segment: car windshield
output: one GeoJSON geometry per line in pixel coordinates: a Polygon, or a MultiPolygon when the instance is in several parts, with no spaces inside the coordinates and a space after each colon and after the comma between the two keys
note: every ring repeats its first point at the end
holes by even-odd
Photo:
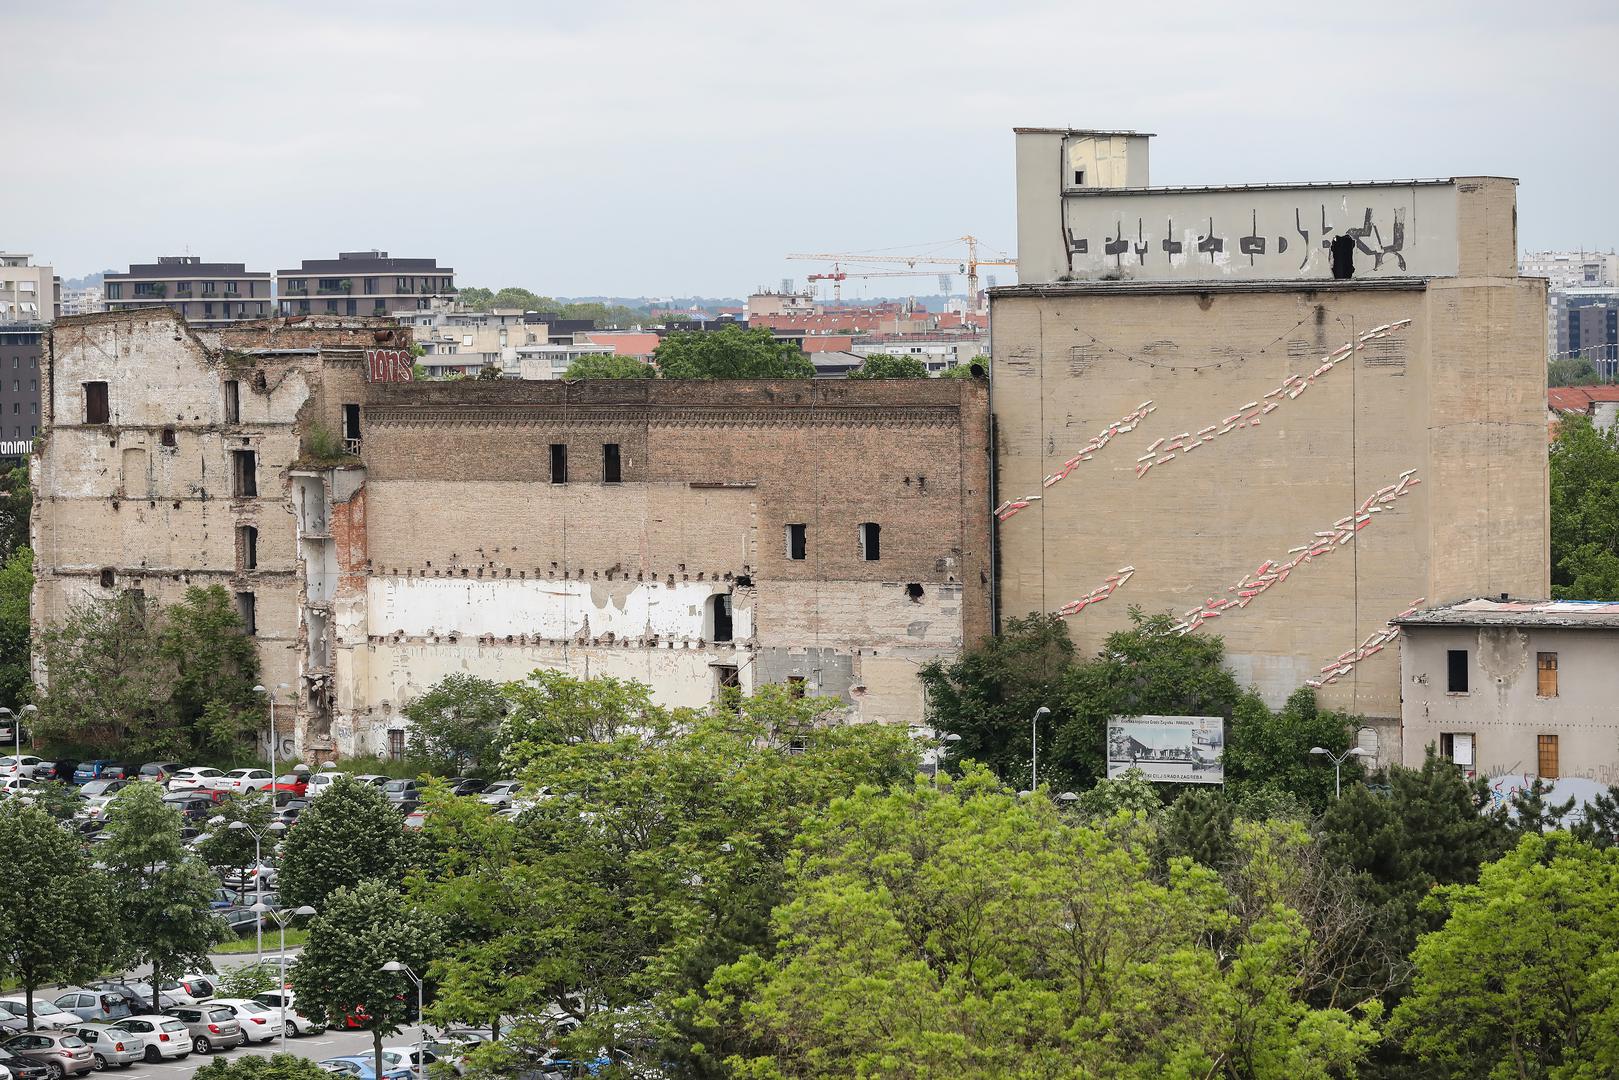
{"type": "Polygon", "coordinates": [[[214,1009],[210,1009],[208,1015],[210,1020],[219,1021],[234,1019],[234,1013],[227,1006],[214,1009]]]}
{"type": "Polygon", "coordinates": [[[253,1013],[267,1012],[269,1010],[259,1002],[248,1000],[241,1003],[241,1007],[246,1011],[253,1013]]]}
{"type": "Polygon", "coordinates": [[[140,774],[144,776],[152,776],[160,774],[164,771],[162,765],[149,764],[141,766],[140,774]]]}
{"type": "Polygon", "coordinates": [[[285,774],[276,778],[276,783],[280,784],[293,785],[304,782],[301,777],[295,774],[285,774]]]}
{"type": "Polygon", "coordinates": [[[66,1035],[61,1038],[60,1042],[62,1046],[74,1049],[86,1047],[86,1043],[76,1035],[66,1035]]]}
{"type": "Polygon", "coordinates": [[[83,795],[92,797],[101,795],[107,792],[115,782],[103,780],[95,780],[83,786],[80,790],[83,795]]]}
{"type": "Polygon", "coordinates": [[[166,1021],[161,1025],[163,1031],[170,1032],[175,1032],[183,1029],[184,1025],[178,1020],[166,1021]]]}
{"type": "Polygon", "coordinates": [[[401,791],[413,786],[413,781],[407,780],[391,780],[385,786],[385,790],[392,791],[401,791]]]}
{"type": "Polygon", "coordinates": [[[36,997],[34,1004],[34,1011],[37,1016],[45,1016],[60,1013],[64,1011],[51,1002],[36,997]]]}

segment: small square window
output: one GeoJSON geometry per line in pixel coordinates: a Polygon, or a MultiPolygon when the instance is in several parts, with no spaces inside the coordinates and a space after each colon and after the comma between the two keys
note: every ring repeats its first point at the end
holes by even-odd
{"type": "Polygon", "coordinates": [[[1469,693],[1469,673],[1468,652],[1464,649],[1447,650],[1447,693],[1464,694],[1469,693]]]}

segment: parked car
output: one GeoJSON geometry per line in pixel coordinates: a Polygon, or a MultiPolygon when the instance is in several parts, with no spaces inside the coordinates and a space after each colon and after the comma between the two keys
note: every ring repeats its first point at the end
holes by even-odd
{"type": "Polygon", "coordinates": [[[385,1068],[401,1065],[414,1069],[419,1065],[429,1067],[440,1060],[438,1055],[431,1048],[410,1046],[383,1047],[382,1055],[385,1068]]]}
{"type": "Polygon", "coordinates": [[[330,790],[333,784],[339,779],[348,775],[344,772],[331,770],[312,774],[309,779],[309,785],[307,790],[308,796],[312,798],[330,790]]]}
{"type": "Polygon", "coordinates": [[[262,863],[256,867],[252,866],[241,867],[224,874],[221,880],[224,886],[255,894],[262,878],[262,884],[265,889],[274,889],[278,879],[278,872],[275,866],[266,863],[262,863]]]}
{"type": "MultiPolygon", "coordinates": [[[[40,996],[36,995],[33,1006],[35,1028],[59,1029],[78,1021],[78,1017],[74,1014],[62,1009],[40,996]]],[[[0,1010],[24,1020],[26,1026],[27,1014],[26,998],[22,996],[0,998],[0,1010]]]]}
{"type": "Polygon", "coordinates": [[[0,1046],[0,1067],[8,1071],[10,1080],[48,1080],[51,1074],[47,1068],[37,1062],[14,1053],[0,1046]]]}
{"type": "MultiPolygon", "coordinates": [[[[89,988],[118,995],[129,1005],[132,1015],[151,1014],[152,1008],[151,988],[143,984],[109,981],[89,983],[89,988]]],[[[159,1010],[183,1003],[160,989],[158,1003],[159,1010]]]]}
{"type": "Polygon", "coordinates": [[[7,1012],[0,1011],[0,1042],[14,1034],[18,1034],[28,1030],[26,1021],[7,1012]]]}
{"type": "Polygon", "coordinates": [[[297,798],[306,798],[311,778],[307,773],[287,773],[275,777],[270,787],[271,792],[278,796],[283,793],[287,793],[297,798]]]}
{"type": "Polygon", "coordinates": [[[95,820],[104,818],[110,805],[118,792],[129,785],[132,781],[99,779],[89,782],[78,789],[78,794],[85,800],[85,804],[78,813],[87,819],[95,820]]]}
{"type": "Polygon", "coordinates": [[[110,762],[104,766],[97,778],[120,779],[134,779],[137,773],[136,767],[130,763],[110,762]]]}
{"type": "MultiPolygon", "coordinates": [[[[217,990],[216,981],[217,975],[210,973],[189,973],[175,981],[198,1002],[205,1002],[214,997],[217,990]]],[[[160,984],[162,988],[169,988],[170,982],[160,984]]]]}
{"type": "Polygon", "coordinates": [[[504,780],[492,784],[478,797],[481,802],[499,808],[510,806],[522,791],[521,781],[511,780],[504,780]]]}
{"type": "Polygon", "coordinates": [[[241,768],[225,773],[220,782],[218,789],[241,795],[251,791],[268,789],[274,781],[274,776],[267,770],[260,768],[241,768]]]}
{"type": "Polygon", "coordinates": [[[216,912],[226,923],[231,932],[239,935],[253,930],[261,924],[261,914],[252,911],[249,905],[229,908],[216,912]]]}
{"type": "Polygon", "coordinates": [[[296,993],[290,989],[284,989],[280,991],[270,991],[256,995],[255,1000],[272,1010],[279,1018],[284,1005],[287,1028],[288,1036],[319,1035],[326,1030],[325,1022],[307,1017],[298,1010],[296,1003],[296,993]]]}
{"type": "Polygon", "coordinates": [[[193,791],[167,795],[163,797],[164,804],[179,812],[186,821],[203,822],[217,811],[217,802],[204,792],[193,791]]]}
{"type": "Polygon", "coordinates": [[[184,1023],[173,1017],[161,1014],[142,1014],[121,1020],[117,1026],[141,1036],[145,1039],[144,1060],[151,1063],[169,1059],[185,1059],[193,1050],[192,1036],[184,1023]]]}
{"type": "Polygon", "coordinates": [[[165,784],[178,772],[183,768],[182,763],[170,761],[147,762],[138,769],[137,779],[146,782],[165,784]]]}
{"type": "Polygon", "coordinates": [[[427,811],[418,804],[412,804],[405,816],[403,824],[406,829],[419,830],[425,827],[427,816],[427,811]]]}
{"type": "MultiPolygon", "coordinates": [[[[361,1055],[355,1055],[322,1060],[318,1062],[319,1067],[329,1072],[362,1080],[378,1080],[373,1058],[361,1055]]],[[[413,1080],[414,1072],[407,1066],[389,1066],[385,1063],[381,1080],[413,1080]]]]}
{"type": "Polygon", "coordinates": [[[82,1020],[91,1021],[119,1020],[132,1014],[130,1008],[123,996],[94,989],[74,987],[63,990],[53,1001],[56,1006],[76,1015],[82,1020]]]}
{"type": "MultiPolygon", "coordinates": [[[[166,1002],[172,1002],[173,1006],[187,1006],[197,1004],[197,999],[192,995],[176,980],[165,980],[157,986],[161,999],[166,1002]]],[[[152,987],[148,981],[144,980],[128,985],[148,1003],[151,998],[152,987]]],[[[171,1006],[165,1003],[164,1011],[171,1006]]]]}
{"type": "Polygon", "coordinates": [[[124,1067],[144,1059],[146,1042],[144,1038],[115,1024],[95,1023],[79,1023],[66,1029],[84,1041],[92,1053],[96,1071],[102,1071],[111,1066],[124,1067]]]}
{"type": "Polygon", "coordinates": [[[0,776],[15,776],[36,777],[38,768],[46,763],[37,756],[24,754],[20,756],[9,756],[0,757],[0,776]]]}
{"type": "Polygon", "coordinates": [[[38,788],[39,784],[32,777],[13,775],[0,780],[0,794],[26,796],[38,788]]]}
{"type": "Polygon", "coordinates": [[[233,1011],[227,1007],[209,1002],[192,1006],[180,1007],[166,1011],[168,1015],[185,1024],[191,1036],[195,1052],[206,1055],[219,1050],[226,1050],[245,1044],[246,1036],[233,1011]]]}
{"type": "Polygon", "coordinates": [[[178,770],[168,781],[167,788],[170,793],[197,790],[214,790],[224,774],[221,770],[210,767],[191,767],[178,770]]]}
{"type": "Polygon", "coordinates": [[[278,1010],[272,1011],[260,1002],[250,999],[215,999],[214,1004],[229,1008],[237,1019],[248,1042],[253,1043],[268,1042],[280,1036],[283,1030],[278,1010]]]}
{"type": "Polygon", "coordinates": [[[383,787],[384,794],[390,802],[397,804],[412,801],[418,801],[425,785],[414,779],[394,779],[388,781],[383,787]]]}
{"type": "Polygon", "coordinates": [[[72,783],[73,774],[79,762],[72,759],[60,759],[44,762],[36,768],[35,779],[67,783],[72,783]]]}
{"type": "Polygon", "coordinates": [[[4,1043],[7,1050],[44,1066],[52,1080],[59,1080],[63,1077],[80,1075],[92,1071],[95,1067],[93,1055],[85,1042],[76,1035],[60,1032],[44,1032],[34,1031],[11,1037],[4,1043]]]}
{"type": "Polygon", "coordinates": [[[482,794],[490,787],[491,781],[482,778],[470,777],[455,781],[450,788],[450,794],[457,796],[468,796],[482,794]]]}

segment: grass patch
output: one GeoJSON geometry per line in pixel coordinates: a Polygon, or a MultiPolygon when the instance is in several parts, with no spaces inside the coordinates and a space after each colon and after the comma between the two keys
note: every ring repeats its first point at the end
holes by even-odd
{"type": "MultiPolygon", "coordinates": [[[[257,953],[257,938],[251,933],[237,940],[225,942],[211,949],[210,953],[234,955],[257,953]]],[[[301,928],[287,928],[285,936],[286,946],[290,948],[306,944],[308,937],[308,930],[301,928]]],[[[274,953],[280,949],[280,930],[266,929],[264,933],[264,944],[267,952],[274,953]]]]}

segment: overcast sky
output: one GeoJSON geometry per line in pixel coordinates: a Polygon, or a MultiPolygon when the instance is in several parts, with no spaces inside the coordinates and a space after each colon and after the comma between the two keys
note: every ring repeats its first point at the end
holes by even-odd
{"type": "MultiPolygon", "coordinates": [[[[1504,174],[1519,177],[1520,242],[1526,249],[1619,245],[1614,101],[1619,5],[1608,0],[1351,3],[1160,1],[1128,3],[931,0],[926,3],[425,2],[201,3],[0,0],[7,94],[0,249],[29,251],[67,277],[183,251],[272,271],[341,250],[378,248],[453,265],[461,284],[522,285],[550,295],[731,295],[821,268],[783,260],[784,253],[930,245],[969,232],[1004,250],[1014,246],[1012,126],[1131,128],[1155,132],[1150,173],[1156,185],[1504,174]]],[[[867,292],[934,291],[932,280],[878,288],[867,292]]]]}

